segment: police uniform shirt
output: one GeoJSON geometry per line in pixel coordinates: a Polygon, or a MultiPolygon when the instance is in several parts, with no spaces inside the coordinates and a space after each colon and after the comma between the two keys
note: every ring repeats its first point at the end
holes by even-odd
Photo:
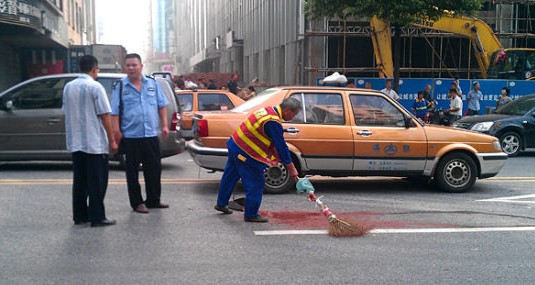
{"type": "MultiPolygon", "coordinates": [[[[142,75],[142,81],[141,92],[138,91],[135,86],[131,84],[128,77],[122,78],[122,102],[123,106],[122,117],[120,120],[123,137],[128,138],[139,138],[156,137],[158,133],[159,121],[159,110],[167,105],[168,101],[158,83],[153,78],[142,75]]],[[[111,103],[112,111],[112,115],[119,115],[119,102],[120,98],[119,93],[120,88],[117,85],[113,90],[111,103]]]]}

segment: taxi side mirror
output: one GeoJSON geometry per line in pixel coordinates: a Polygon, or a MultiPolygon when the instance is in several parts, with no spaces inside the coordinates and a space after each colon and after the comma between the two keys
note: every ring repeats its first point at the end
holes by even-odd
{"type": "Polygon", "coordinates": [[[3,107],[4,107],[4,110],[10,112],[13,110],[13,102],[12,100],[8,100],[3,107]]]}
{"type": "Polygon", "coordinates": [[[411,117],[409,116],[404,115],[404,118],[405,128],[407,128],[407,129],[413,126],[414,126],[414,124],[411,117]]]}

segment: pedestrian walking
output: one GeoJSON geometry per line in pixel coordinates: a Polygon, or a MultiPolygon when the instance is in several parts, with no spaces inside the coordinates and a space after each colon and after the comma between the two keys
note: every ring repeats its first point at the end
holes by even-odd
{"type": "Polygon", "coordinates": [[[301,103],[293,98],[286,98],[280,105],[261,108],[253,113],[240,125],[227,142],[228,158],[219,188],[217,202],[214,208],[218,211],[228,214],[233,213],[228,207],[229,200],[237,182],[241,179],[245,194],[245,206],[244,221],[249,222],[268,222],[267,218],[261,216],[258,211],[261,205],[264,183],[264,171],[267,165],[275,165],[280,161],[286,166],[289,176],[296,182],[298,178],[298,173],[293,163],[283,135],[282,120],[292,120],[301,109],[301,103]]]}
{"type": "Polygon", "coordinates": [[[496,105],[496,109],[497,109],[508,103],[512,101],[513,100],[509,97],[510,91],[511,90],[507,87],[503,87],[501,92],[501,96],[498,101],[497,99],[496,105]]]}
{"type": "Polygon", "coordinates": [[[480,100],[482,99],[483,95],[481,91],[479,90],[480,86],[479,82],[475,81],[473,84],[473,89],[468,92],[466,98],[468,106],[467,115],[469,116],[474,115],[478,115],[480,110],[480,100]]]}
{"type": "Polygon", "coordinates": [[[213,90],[214,90],[218,89],[216,84],[215,83],[213,79],[210,79],[209,82],[208,89],[213,90]]]}
{"type": "Polygon", "coordinates": [[[449,115],[448,117],[449,125],[452,126],[455,121],[459,120],[462,116],[463,103],[461,98],[456,89],[452,88],[453,89],[450,89],[448,94],[450,98],[450,108],[444,111],[445,113],[449,115]]]}
{"type": "Polygon", "coordinates": [[[227,84],[227,86],[226,86],[229,91],[236,95],[238,95],[238,93],[241,89],[238,85],[238,83],[239,77],[237,73],[233,73],[230,80],[227,84]]]}
{"type": "Polygon", "coordinates": [[[392,81],[390,80],[386,80],[385,84],[385,88],[380,91],[385,94],[391,98],[397,101],[398,101],[401,99],[397,92],[392,89],[392,81]]]}
{"type": "Polygon", "coordinates": [[[428,122],[429,117],[428,114],[429,113],[428,109],[432,107],[433,103],[424,98],[424,93],[425,92],[422,91],[418,92],[418,96],[415,100],[412,107],[415,116],[425,122],[428,122]]]}
{"type": "Polygon", "coordinates": [[[162,125],[162,140],[166,139],[169,133],[166,106],[169,102],[155,79],[141,74],[143,66],[140,55],[132,53],[125,56],[124,70],[127,76],[120,80],[113,90],[111,103],[113,124],[116,140],[121,142],[126,157],[125,168],[130,205],[137,213],[149,213],[148,208],[168,208],[169,205],[161,201],[161,162],[159,142],[157,135],[160,121],[162,125]],[[146,200],[143,200],[138,175],[138,169],[141,162],[142,165],[146,191],[146,200]]]}
{"type": "Polygon", "coordinates": [[[432,87],[431,85],[426,85],[423,92],[423,98],[428,101],[434,104],[429,108],[429,111],[433,111],[434,107],[435,104],[436,106],[436,101],[433,97],[431,93],[432,87]]]}
{"type": "Polygon", "coordinates": [[[109,153],[114,154],[118,147],[113,135],[110,115],[111,109],[104,87],[96,81],[99,69],[97,60],[94,56],[86,55],[79,59],[80,70],[83,74],[65,85],[63,92],[63,99],[62,109],[65,114],[66,143],[68,151],[72,153],[73,182],[72,189],[72,207],[74,224],[79,225],[90,222],[91,227],[109,226],[115,224],[114,220],[107,219],[105,212],[104,200],[108,184],[109,166],[109,153]]]}

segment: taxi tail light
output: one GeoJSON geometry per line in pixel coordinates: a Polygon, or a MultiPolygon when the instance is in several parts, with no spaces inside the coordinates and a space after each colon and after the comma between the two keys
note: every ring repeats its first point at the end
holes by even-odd
{"type": "Polygon", "coordinates": [[[172,114],[172,116],[170,128],[168,129],[173,130],[179,130],[179,124],[181,120],[181,118],[180,113],[176,112],[172,114]]]}
{"type": "Polygon", "coordinates": [[[208,135],[208,121],[203,119],[197,119],[196,121],[195,119],[196,127],[196,136],[199,137],[207,137],[208,135]]]}

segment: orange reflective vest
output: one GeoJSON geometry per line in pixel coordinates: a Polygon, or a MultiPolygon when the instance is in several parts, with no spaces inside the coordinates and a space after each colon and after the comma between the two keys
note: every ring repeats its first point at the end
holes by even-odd
{"type": "Polygon", "coordinates": [[[282,113],[279,105],[275,107],[265,107],[254,112],[241,124],[233,134],[232,137],[237,146],[254,159],[262,163],[270,165],[276,165],[279,160],[276,150],[271,140],[264,131],[264,124],[270,121],[282,122],[282,113]]]}

